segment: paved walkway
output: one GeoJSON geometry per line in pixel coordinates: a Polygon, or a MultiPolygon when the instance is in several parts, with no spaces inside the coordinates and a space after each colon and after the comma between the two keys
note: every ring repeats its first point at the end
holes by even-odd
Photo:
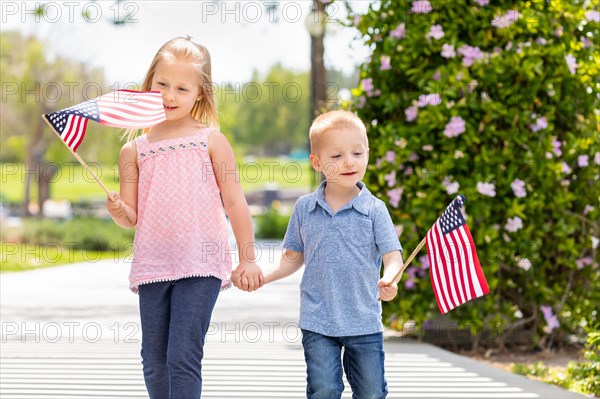
{"type": "MultiPolygon", "coordinates": [[[[0,310],[2,329],[0,368],[0,397],[4,399],[69,398],[129,398],[146,397],[141,371],[139,352],[140,331],[136,297],[127,290],[128,264],[111,260],[19,273],[0,275],[0,310]]],[[[233,289],[222,293],[216,306],[207,342],[204,372],[204,398],[305,398],[305,371],[299,332],[296,325],[298,314],[298,285],[301,274],[265,287],[256,293],[246,293],[233,289]]],[[[427,344],[390,339],[386,341],[386,375],[389,385],[389,398],[550,398],[563,399],[584,397],[558,388],[516,376],[427,344]]],[[[279,258],[279,251],[262,252],[261,263],[265,264],[279,258]]],[[[343,398],[351,398],[350,391],[346,389],[343,398]]]]}

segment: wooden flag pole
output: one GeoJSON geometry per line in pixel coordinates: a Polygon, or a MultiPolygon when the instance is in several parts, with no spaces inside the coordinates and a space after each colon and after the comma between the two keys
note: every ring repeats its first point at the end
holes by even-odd
{"type": "Polygon", "coordinates": [[[102,182],[99,178],[88,166],[78,154],[65,143],[60,135],[54,128],[47,120],[45,116],[42,116],[42,118],[51,128],[51,129],[67,147],[73,155],[80,163],[86,170],[86,171],[92,175],[92,176],[102,188],[106,192],[107,196],[112,200],[110,201],[115,201],[116,199],[102,182]]]}
{"type": "Polygon", "coordinates": [[[396,279],[398,279],[409,265],[415,257],[420,251],[426,243],[426,238],[423,238],[422,240],[412,253],[404,264],[403,266],[395,276],[392,281],[397,283],[396,279]]]}

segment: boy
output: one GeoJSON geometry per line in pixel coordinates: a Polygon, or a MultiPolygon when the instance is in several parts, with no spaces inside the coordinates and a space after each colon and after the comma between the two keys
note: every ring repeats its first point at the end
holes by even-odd
{"type": "MultiPolygon", "coordinates": [[[[312,399],[327,399],[340,398],[343,390],[342,366],[355,398],[386,398],[387,386],[384,375],[384,358],[380,300],[390,301],[397,295],[397,283],[392,280],[403,264],[402,248],[384,203],[372,195],[362,182],[368,162],[368,141],[364,124],[356,115],[345,111],[332,111],[317,117],[310,128],[311,162],[314,169],[325,174],[325,180],[317,191],[299,198],[292,214],[283,243],[284,252],[279,265],[273,270],[265,271],[264,284],[289,276],[306,264],[301,286],[300,328],[303,334],[302,341],[307,369],[307,398],[312,399]],[[384,274],[380,279],[381,259],[384,263],[384,274]]],[[[243,276],[234,275],[232,279],[237,287],[248,290],[243,276]]]]}

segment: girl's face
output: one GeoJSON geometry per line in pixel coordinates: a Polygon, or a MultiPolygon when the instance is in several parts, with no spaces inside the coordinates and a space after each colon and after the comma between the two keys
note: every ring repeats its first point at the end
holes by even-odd
{"type": "Polygon", "coordinates": [[[196,102],[202,99],[200,91],[200,81],[197,70],[188,63],[182,62],[158,62],[152,81],[151,90],[160,92],[162,96],[167,120],[175,120],[191,116],[191,111],[196,102]]]}

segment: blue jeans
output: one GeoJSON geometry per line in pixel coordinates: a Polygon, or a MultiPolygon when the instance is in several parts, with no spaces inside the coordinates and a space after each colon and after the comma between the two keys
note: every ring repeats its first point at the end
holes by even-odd
{"type": "Polygon", "coordinates": [[[221,280],[214,277],[201,277],[199,278],[188,278],[172,281],[144,284],[139,286],[139,300],[142,331],[142,348],[141,353],[145,383],[151,399],[200,399],[202,386],[201,369],[201,362],[203,358],[203,347],[212,312],[220,290],[221,280]]]}
{"type": "Polygon", "coordinates": [[[385,398],[387,394],[387,384],[384,375],[383,333],[378,333],[358,336],[338,337],[330,337],[306,330],[302,330],[303,336],[302,341],[307,369],[307,399],[333,399],[340,398],[344,388],[342,377],[342,366],[352,390],[354,399],[376,399],[385,398]],[[344,349],[342,358],[342,348],[344,349]]]}

